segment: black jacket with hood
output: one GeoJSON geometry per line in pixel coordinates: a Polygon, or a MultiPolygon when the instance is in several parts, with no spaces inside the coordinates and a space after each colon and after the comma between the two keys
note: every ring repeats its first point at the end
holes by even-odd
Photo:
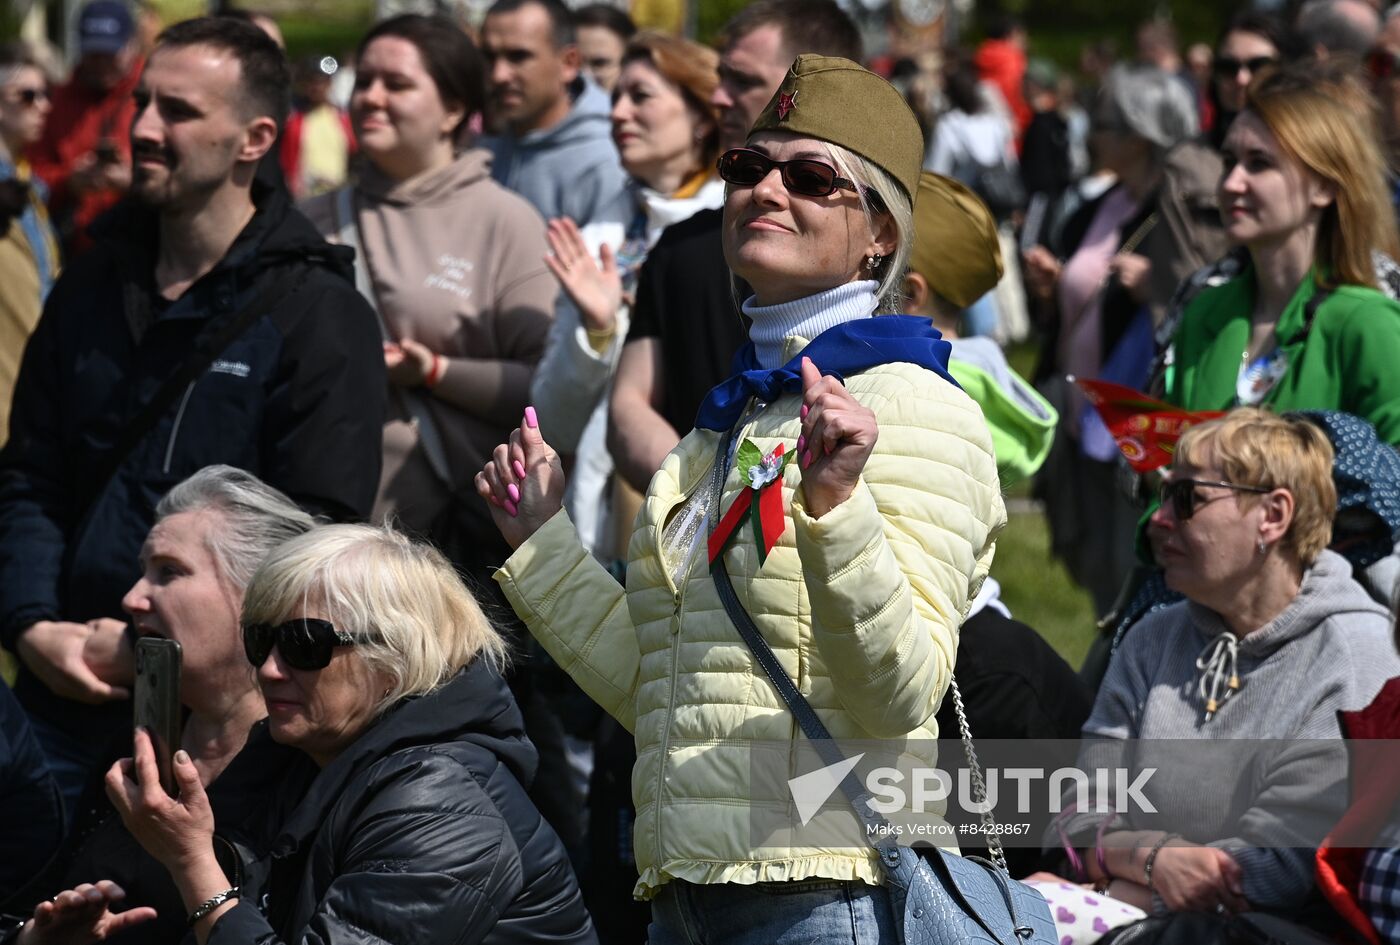
{"type": "MultiPolygon", "coordinates": [[[[93,226],[99,244],[64,270],[26,349],[14,396],[9,440],[0,456],[0,643],[12,650],[21,632],[37,621],[123,617],[120,600],[139,574],[138,554],[159,499],[169,488],[204,466],[221,462],[251,471],[316,513],[343,520],[368,516],[378,484],[386,386],[381,341],[374,314],[353,286],[351,252],[327,244],[279,190],[254,183],[255,214],[221,261],[174,302],[161,301],[153,283],[158,234],[156,213],[128,202],[93,226]],[[195,340],[210,321],[235,318],[290,268],[296,277],[269,312],[240,334],[167,410],[105,482],[96,481],[124,430],[188,356],[195,340]]],[[[120,708],[84,706],[58,697],[22,668],[16,689],[29,712],[82,737],[124,715],[120,708]]]]}
{"type": "MultiPolygon", "coordinates": [[[[275,945],[286,942],[348,945],[389,942],[498,943],[597,943],[564,847],[525,793],[537,760],[514,699],[501,677],[478,660],[447,684],[425,696],[407,700],[379,720],[322,770],[281,826],[266,853],[245,867],[242,900],[215,922],[208,945],[275,945]]],[[[282,799],[274,797],[268,808],[283,808],[282,799]]],[[[268,738],[265,728],[252,738],[268,738]]],[[[266,833],[252,826],[250,836],[266,833]]]]}

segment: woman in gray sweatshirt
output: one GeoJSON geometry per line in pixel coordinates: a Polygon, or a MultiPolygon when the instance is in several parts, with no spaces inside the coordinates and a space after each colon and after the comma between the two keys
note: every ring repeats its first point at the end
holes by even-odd
{"type": "Polygon", "coordinates": [[[1049,845],[1064,845],[1075,878],[1150,913],[1203,911],[1296,913],[1312,899],[1314,850],[1346,806],[1346,764],[1337,712],[1363,708],[1400,669],[1387,614],[1353,579],[1346,559],[1327,550],[1337,501],[1331,473],[1333,451],[1324,433],[1306,420],[1282,418],[1255,408],[1241,408],[1186,432],[1147,532],[1168,584],[1188,600],[1148,616],[1133,629],[1115,655],[1084,731],[1079,769],[1124,768],[1123,784],[1140,786],[1137,797],[1120,789],[1111,797],[1071,790],[1049,845]]]}

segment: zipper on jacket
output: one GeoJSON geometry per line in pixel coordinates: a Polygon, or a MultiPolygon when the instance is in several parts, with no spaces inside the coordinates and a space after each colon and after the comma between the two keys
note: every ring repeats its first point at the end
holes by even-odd
{"type": "MultiPolygon", "coordinates": [[[[677,694],[677,683],[679,667],[679,648],[678,639],[686,585],[690,582],[685,581],[678,587],[671,577],[669,568],[663,567],[663,576],[673,596],[674,608],[670,622],[673,641],[669,648],[670,654],[668,705],[663,728],[658,771],[659,782],[656,787],[654,842],[659,860],[664,846],[662,823],[663,794],[666,788],[667,773],[669,768],[670,724],[674,716],[677,694]]],[[[676,507],[690,500],[695,490],[702,485],[710,486],[716,459],[681,490],[682,498],[662,516],[654,535],[655,546],[659,555],[666,519],[676,507]]],[[[750,424],[754,418],[746,412],[739,423],[744,426],[750,424]]],[[[718,509],[710,509],[711,516],[718,516],[718,509]]],[[[721,482],[721,498],[724,486],[721,482]]]]}
{"type": "Polygon", "coordinates": [[[163,473],[169,474],[173,458],[173,452],[184,413],[197,381],[192,380],[188,385],[179,405],[168,443],[163,465],[163,473]]]}

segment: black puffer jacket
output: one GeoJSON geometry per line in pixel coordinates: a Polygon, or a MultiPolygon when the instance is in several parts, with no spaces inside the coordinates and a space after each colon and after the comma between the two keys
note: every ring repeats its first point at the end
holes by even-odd
{"type": "MultiPolygon", "coordinates": [[[[139,576],[138,552],[152,524],[155,504],[169,488],[208,464],[225,463],[252,472],[311,510],[340,520],[368,517],[379,480],[386,392],[382,345],[374,313],[353,286],[351,252],[327,244],[279,190],[254,186],[255,214],[220,262],[175,301],[161,304],[153,283],[159,231],[155,212],[127,202],[93,226],[99,244],[63,271],[28,346],[15,390],[9,440],[0,456],[0,643],[12,650],[21,631],[38,621],[122,618],[121,598],[139,576]],[[290,272],[293,288],[227,347],[127,454],[108,481],[98,481],[124,431],[185,359],[207,324],[234,319],[285,274],[290,272]]],[[[57,697],[22,666],[16,688],[26,710],[78,738],[91,739],[102,727],[120,724],[126,706],[86,706],[57,697]]]]}
{"type": "Polygon", "coordinates": [[[593,943],[597,941],[562,844],[529,799],[524,787],[532,777],[537,754],[525,737],[520,712],[500,676],[478,662],[433,694],[404,703],[378,722],[321,772],[271,844],[270,852],[248,870],[255,887],[214,925],[208,945],[273,945],[277,943],[505,943],[512,942],[593,943]]]}

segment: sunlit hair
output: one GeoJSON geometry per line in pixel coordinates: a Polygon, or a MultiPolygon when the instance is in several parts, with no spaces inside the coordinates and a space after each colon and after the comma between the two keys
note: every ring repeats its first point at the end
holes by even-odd
{"type": "Polygon", "coordinates": [[[643,31],[633,36],[627,43],[621,61],[623,68],[633,62],[641,61],[650,64],[662,78],[677,88],[692,111],[708,121],[709,127],[699,149],[700,168],[711,168],[718,156],[719,114],[711,99],[718,84],[719,55],[713,50],[693,41],[654,31],[643,31]]]}
{"type": "Polygon", "coordinates": [[[824,143],[838,173],[856,183],[865,218],[873,233],[876,227],[878,213],[887,212],[895,225],[897,243],[895,252],[881,260],[874,274],[879,283],[876,290],[879,301],[878,313],[897,313],[903,311],[905,277],[914,243],[913,202],[898,182],[880,166],[845,148],[832,143],[824,143]],[[880,206],[876,206],[867,191],[873,191],[880,206]]]}
{"type": "MultiPolygon", "coordinates": [[[[1283,543],[1292,548],[1304,566],[1310,566],[1330,542],[1338,498],[1332,475],[1334,452],[1328,437],[1319,427],[1302,418],[1282,417],[1257,407],[1240,407],[1217,419],[1194,426],[1183,435],[1177,446],[1176,461],[1199,467],[1217,466],[1226,482],[1270,489],[1286,489],[1294,499],[1294,515],[1283,543]]],[[[1240,492],[1235,495],[1241,506],[1247,508],[1262,500],[1260,495],[1240,492]]]]}
{"type": "Polygon", "coordinates": [[[244,598],[243,623],[280,623],[295,616],[318,615],[358,640],[353,652],[372,670],[384,671],[394,681],[375,707],[379,712],[406,696],[424,694],[449,681],[461,668],[480,658],[499,671],[507,664],[507,646],[441,552],[389,528],[360,525],[323,525],[277,548],[256,572],[244,598]]]}
{"type": "Polygon", "coordinates": [[[315,526],[315,520],[284,494],[248,472],[226,465],[214,465],[203,468],[172,488],[160,501],[155,510],[156,523],[175,514],[208,512],[218,516],[217,524],[207,529],[204,542],[215,562],[223,584],[241,595],[257,568],[272,550],[282,543],[307,532],[315,526]]]}
{"type": "Polygon", "coordinates": [[[19,72],[24,69],[36,69],[42,71],[42,67],[30,48],[20,42],[5,42],[0,44],[0,87],[12,81],[19,72]]]}
{"type": "Polygon", "coordinates": [[[1396,234],[1396,220],[1386,182],[1386,165],[1378,143],[1380,139],[1375,101],[1354,73],[1312,62],[1305,67],[1285,66],[1264,72],[1247,88],[1245,109],[1259,117],[1291,158],[1333,186],[1337,198],[1321,215],[1314,257],[1319,279],[1325,285],[1350,284],[1376,287],[1372,250],[1400,259],[1400,242],[1396,234]]]}

